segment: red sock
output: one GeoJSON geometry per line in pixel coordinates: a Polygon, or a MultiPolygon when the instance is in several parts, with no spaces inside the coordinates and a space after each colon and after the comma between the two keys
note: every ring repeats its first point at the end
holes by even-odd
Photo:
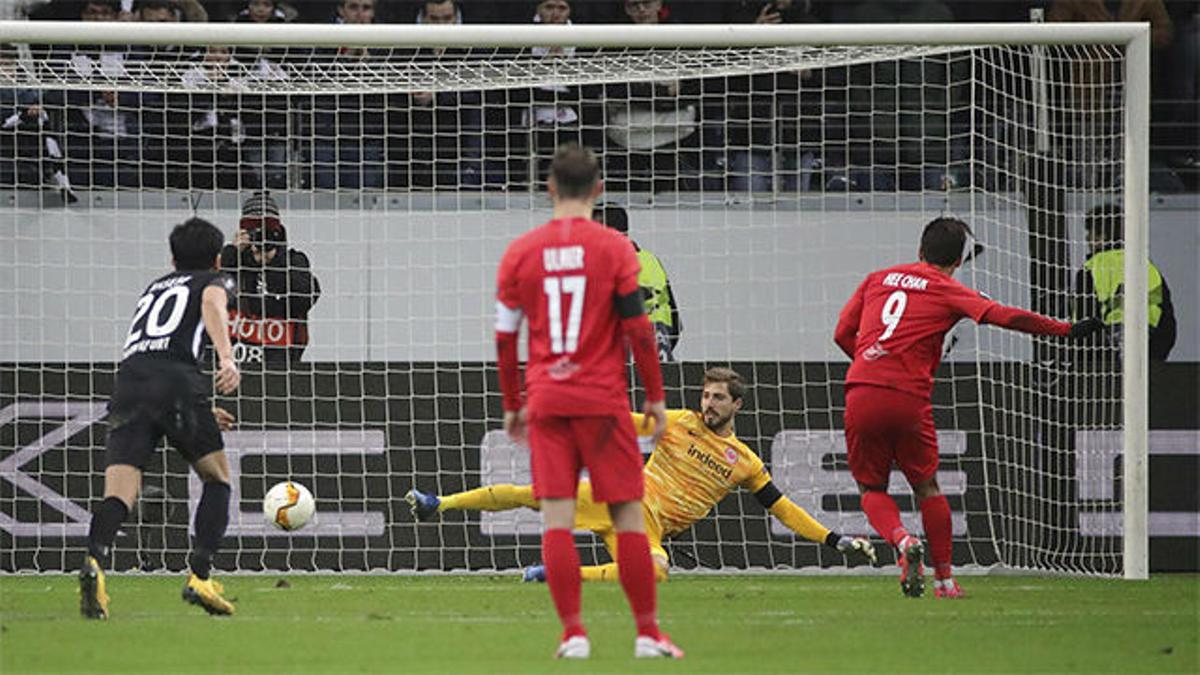
{"type": "Polygon", "coordinates": [[[646,534],[639,532],[618,532],[617,537],[617,559],[619,579],[628,599],[636,622],[638,635],[656,639],[660,638],[656,615],[656,585],[653,560],[650,554],[646,534]]]}
{"type": "Polygon", "coordinates": [[[878,534],[894,546],[898,545],[901,540],[909,535],[901,522],[898,507],[892,498],[884,492],[872,490],[861,494],[861,508],[878,534]]]}
{"type": "Polygon", "coordinates": [[[934,565],[936,579],[951,578],[952,530],[951,514],[946,496],[940,494],[935,496],[924,499],[920,504],[925,534],[929,542],[930,552],[934,565]]]}
{"type": "Polygon", "coordinates": [[[581,621],[581,586],[580,559],[570,529],[549,529],[544,532],[542,542],[542,556],[546,571],[546,579],[557,611],[564,628],[563,639],[586,634],[581,621]]]}

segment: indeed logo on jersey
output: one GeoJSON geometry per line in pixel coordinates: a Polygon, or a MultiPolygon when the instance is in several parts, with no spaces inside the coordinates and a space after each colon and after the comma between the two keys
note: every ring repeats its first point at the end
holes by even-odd
{"type": "Polygon", "coordinates": [[[543,249],[543,259],[544,271],[549,272],[565,271],[582,269],[584,265],[584,248],[578,245],[564,247],[548,248],[543,249]]]}
{"type": "Polygon", "coordinates": [[[897,272],[886,274],[882,284],[886,286],[895,287],[912,290],[918,290],[923,291],[927,289],[928,279],[908,274],[897,272]]]}
{"type": "MultiPolygon", "coordinates": [[[[694,445],[690,445],[687,452],[688,456],[697,459],[701,465],[707,468],[728,480],[732,477],[733,467],[724,465],[710,454],[699,449],[694,445]]],[[[736,462],[736,452],[733,458],[733,462],[736,462]]]]}

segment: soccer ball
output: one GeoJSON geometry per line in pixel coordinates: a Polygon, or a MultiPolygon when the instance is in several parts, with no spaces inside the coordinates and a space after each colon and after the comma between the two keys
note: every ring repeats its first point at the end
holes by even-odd
{"type": "Polygon", "coordinates": [[[263,512],[267,521],[280,529],[288,531],[296,530],[305,526],[313,516],[315,509],[315,501],[310,491],[303,485],[289,480],[275,485],[266,493],[263,502],[263,512]]]}

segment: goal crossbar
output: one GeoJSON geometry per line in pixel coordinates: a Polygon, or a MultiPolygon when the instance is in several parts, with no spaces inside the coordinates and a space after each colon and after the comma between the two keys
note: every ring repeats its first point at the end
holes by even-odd
{"type": "Polygon", "coordinates": [[[679,48],[720,47],[938,44],[965,46],[984,44],[1037,45],[1100,44],[1128,45],[1149,32],[1149,23],[1117,23],[1030,24],[1026,23],[886,24],[725,25],[715,24],[645,26],[635,25],[591,25],[543,26],[526,24],[430,25],[342,25],[334,27],[323,24],[142,24],[123,22],[60,22],[0,21],[0,36],[11,43],[74,43],[84,34],[89,44],[202,45],[278,45],[392,47],[480,47],[519,48],[531,45],[573,47],[679,48]]]}

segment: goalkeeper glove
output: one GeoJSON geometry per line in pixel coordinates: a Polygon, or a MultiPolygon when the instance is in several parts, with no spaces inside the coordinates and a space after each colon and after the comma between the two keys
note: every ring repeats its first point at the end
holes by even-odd
{"type": "Polygon", "coordinates": [[[1104,329],[1105,325],[1099,318],[1091,317],[1075,323],[1070,327],[1069,337],[1073,339],[1081,339],[1092,335],[1104,329]]]}
{"type": "Polygon", "coordinates": [[[873,565],[877,565],[877,558],[873,544],[866,538],[844,535],[839,538],[836,545],[837,550],[844,554],[848,554],[854,550],[866,556],[873,565]]]}

